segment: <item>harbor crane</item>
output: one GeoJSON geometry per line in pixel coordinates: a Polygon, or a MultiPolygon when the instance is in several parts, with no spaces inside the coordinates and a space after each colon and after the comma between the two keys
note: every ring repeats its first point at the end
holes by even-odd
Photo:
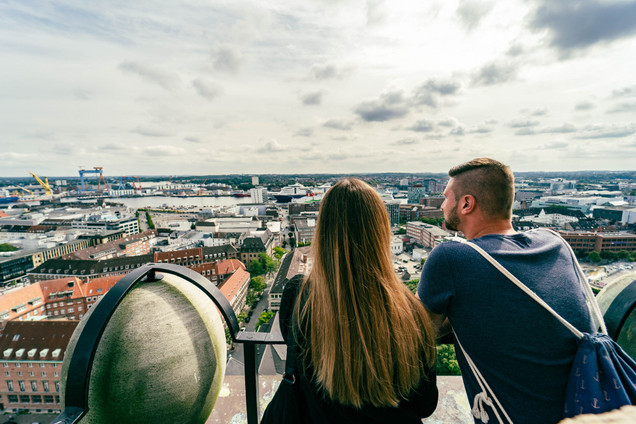
{"type": "Polygon", "coordinates": [[[85,170],[80,167],[79,174],[80,175],[81,191],[86,191],[86,186],[84,176],[86,174],[99,174],[98,179],[98,183],[97,190],[100,190],[101,185],[102,181],[104,183],[105,191],[109,189],[108,185],[103,176],[103,167],[95,167],[91,170],[85,170]]]}
{"type": "Polygon", "coordinates": [[[36,179],[36,180],[45,190],[46,197],[47,196],[52,196],[52,190],[48,182],[48,178],[46,177],[45,176],[45,181],[42,181],[37,175],[32,172],[29,173],[36,179]]]}

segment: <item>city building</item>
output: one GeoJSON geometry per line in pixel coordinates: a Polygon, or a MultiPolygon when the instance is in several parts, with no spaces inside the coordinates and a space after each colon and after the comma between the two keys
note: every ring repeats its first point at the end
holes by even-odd
{"type": "Polygon", "coordinates": [[[570,245],[575,252],[585,254],[595,251],[599,253],[605,251],[618,252],[624,250],[631,253],[636,250],[636,234],[628,233],[612,233],[590,232],[564,231],[559,231],[562,236],[570,245]]]}
{"type": "Polygon", "coordinates": [[[283,257],[277,274],[273,282],[268,295],[268,309],[272,311],[279,311],[283,292],[286,282],[297,274],[308,275],[312,265],[312,261],[309,255],[310,247],[300,247],[288,253],[283,257]]]}
{"type": "Polygon", "coordinates": [[[249,287],[250,277],[250,273],[243,268],[238,268],[231,274],[219,288],[222,293],[230,303],[236,315],[240,314],[246,304],[246,298],[249,287]]]}
{"type": "Polygon", "coordinates": [[[401,201],[397,200],[389,201],[384,203],[388,213],[391,226],[399,225],[400,219],[400,211],[401,201]]]}
{"type": "Polygon", "coordinates": [[[274,234],[268,229],[255,235],[243,234],[239,240],[241,244],[240,249],[240,260],[248,266],[252,260],[258,259],[259,254],[263,253],[271,256],[275,242],[274,234]]]}
{"type": "Polygon", "coordinates": [[[391,246],[390,244],[391,253],[395,255],[398,255],[402,253],[404,245],[401,237],[393,236],[391,240],[391,246]]]}
{"type": "Polygon", "coordinates": [[[427,189],[418,183],[408,188],[408,204],[419,204],[421,199],[426,198],[427,189]]]}
{"type": "Polygon", "coordinates": [[[300,218],[296,218],[293,223],[294,231],[294,236],[297,243],[311,243],[313,239],[314,232],[316,225],[316,218],[308,218],[304,219],[300,218]]]}
{"type": "Polygon", "coordinates": [[[118,219],[108,219],[108,217],[100,214],[101,215],[91,215],[80,220],[73,221],[72,225],[72,229],[98,230],[103,231],[112,231],[123,230],[128,235],[139,233],[138,219],[134,216],[118,219]]]}
{"type": "MultiPolygon", "coordinates": [[[[268,196],[267,189],[264,187],[255,187],[249,190],[249,192],[253,203],[262,203],[267,201],[268,200],[268,196]]],[[[255,178],[258,180],[258,177],[252,177],[255,178]]]]}
{"type": "Polygon", "coordinates": [[[4,382],[0,386],[0,409],[15,412],[19,410],[40,413],[52,413],[60,411],[60,378],[63,359],[69,341],[79,321],[49,321],[31,322],[9,321],[0,333],[0,350],[2,357],[4,376],[4,382]]]}
{"type": "Polygon", "coordinates": [[[450,236],[450,233],[436,226],[417,221],[412,222],[407,222],[406,227],[406,235],[413,239],[418,244],[424,247],[428,247],[432,248],[441,242],[446,238],[450,236]]]}
{"type": "Polygon", "coordinates": [[[628,205],[621,206],[609,207],[605,206],[597,207],[592,210],[592,216],[595,218],[606,219],[612,222],[616,222],[624,224],[632,224],[636,223],[636,207],[628,205]]]}

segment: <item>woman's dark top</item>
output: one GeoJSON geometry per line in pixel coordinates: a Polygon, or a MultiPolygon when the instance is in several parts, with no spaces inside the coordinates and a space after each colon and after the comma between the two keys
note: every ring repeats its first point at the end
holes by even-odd
{"type": "MultiPolygon", "coordinates": [[[[421,419],[432,414],[436,407],[438,399],[435,370],[428,370],[427,376],[411,394],[408,399],[402,400],[397,408],[387,407],[375,407],[371,405],[363,405],[361,409],[350,406],[345,406],[326,398],[322,391],[312,382],[312,368],[304,366],[300,356],[303,347],[307,343],[303,340],[299,340],[298,345],[297,367],[300,372],[300,386],[304,394],[309,412],[307,422],[319,424],[332,423],[396,424],[421,424],[421,419]]],[[[286,341],[292,330],[292,314],[296,298],[303,278],[300,274],[287,281],[284,289],[280,307],[280,326],[283,337],[286,341]]]]}

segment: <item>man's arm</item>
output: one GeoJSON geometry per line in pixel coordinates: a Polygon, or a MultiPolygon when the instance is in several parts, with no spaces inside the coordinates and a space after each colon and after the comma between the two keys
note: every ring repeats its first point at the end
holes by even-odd
{"type": "Polygon", "coordinates": [[[438,340],[447,335],[452,333],[452,328],[448,319],[445,314],[436,314],[427,309],[426,309],[432,322],[434,327],[436,330],[437,338],[438,340]]]}

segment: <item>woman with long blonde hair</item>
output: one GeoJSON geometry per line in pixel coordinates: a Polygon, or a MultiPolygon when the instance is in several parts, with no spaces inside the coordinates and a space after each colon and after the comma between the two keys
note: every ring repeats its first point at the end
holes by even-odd
{"type": "Polygon", "coordinates": [[[287,282],[283,295],[280,312],[281,329],[286,339],[293,330],[297,341],[299,354],[300,383],[309,411],[307,423],[418,423],[433,412],[437,403],[436,377],[434,370],[434,329],[422,304],[397,277],[393,268],[390,249],[391,231],[385,205],[375,191],[360,179],[350,178],[337,182],[323,198],[312,244],[313,266],[308,278],[297,276],[287,282]]]}

